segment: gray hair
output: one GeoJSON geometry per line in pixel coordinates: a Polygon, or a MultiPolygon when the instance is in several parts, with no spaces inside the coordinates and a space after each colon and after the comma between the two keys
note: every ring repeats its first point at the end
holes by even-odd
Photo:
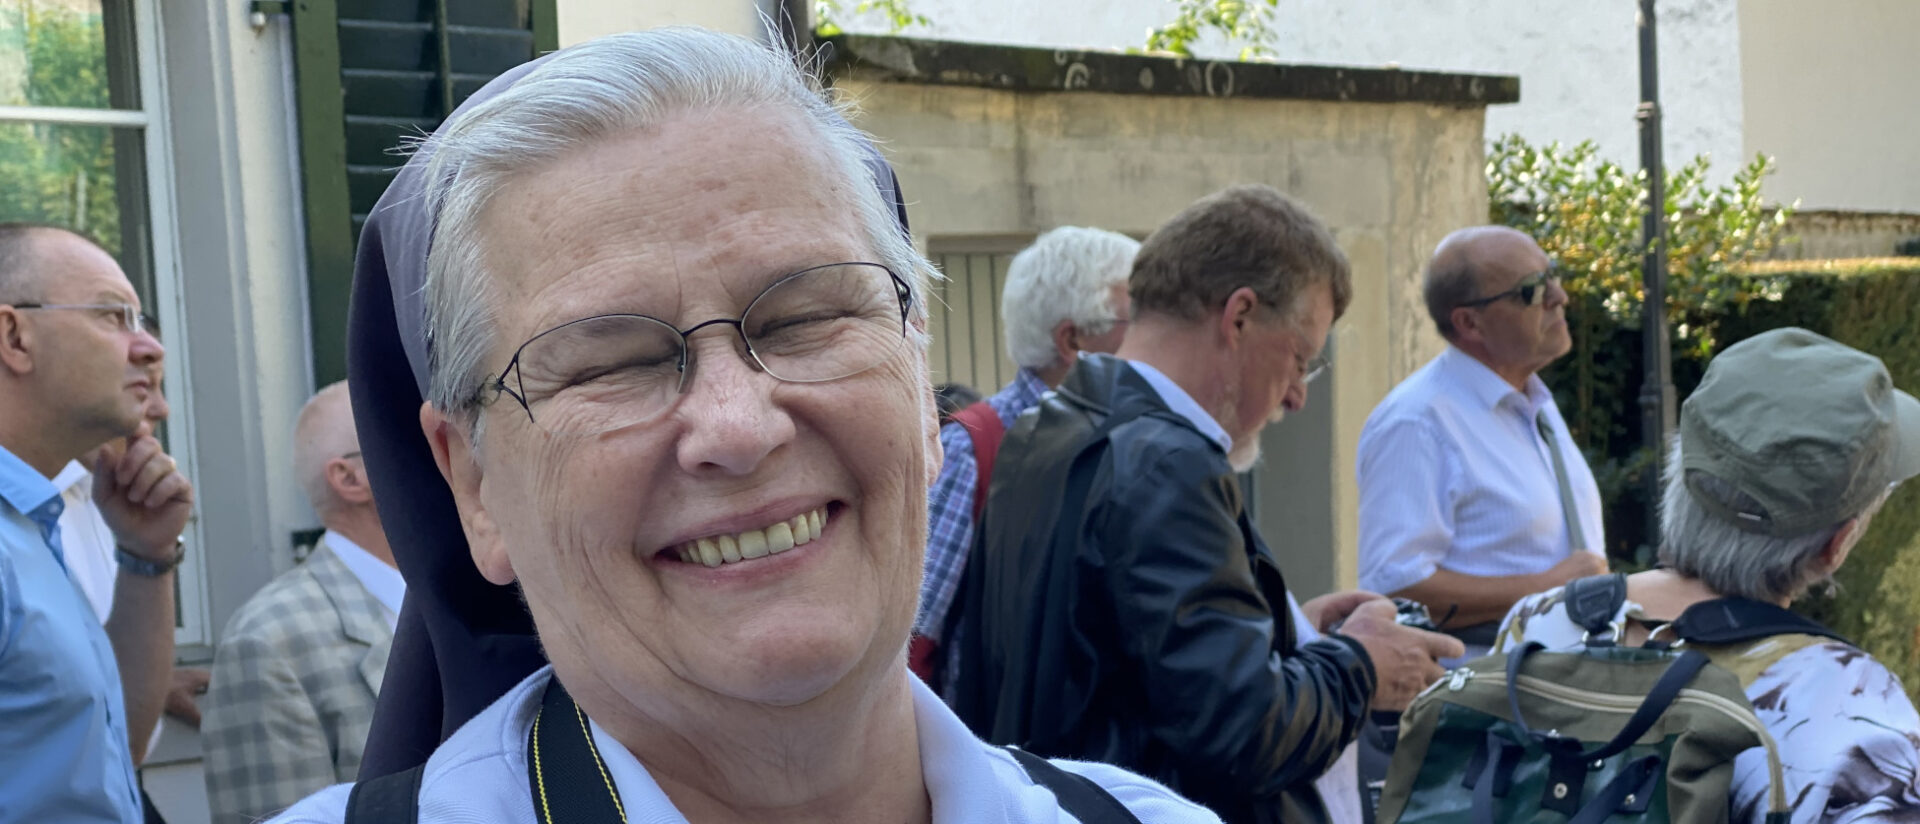
{"type": "Polygon", "coordinates": [[[330,485],[327,469],[329,463],[359,449],[347,382],[339,381],[322,389],[309,399],[298,415],[293,438],[293,455],[294,473],[313,511],[324,520],[342,504],[330,485]]]}
{"type": "Polygon", "coordinates": [[[1085,335],[1100,335],[1109,331],[1121,319],[1111,304],[1111,287],[1126,284],[1139,242],[1120,234],[1100,229],[1068,226],[1050,230],[1017,255],[1010,264],[1001,303],[1008,354],[1015,364],[1028,369],[1041,369],[1056,365],[1058,358],[1051,333],[1062,320],[1071,322],[1085,335]]]}
{"type": "Polygon", "coordinates": [[[1714,476],[1696,472],[1691,490],[1685,481],[1679,437],[1674,437],[1667,460],[1662,503],[1660,561],[1679,573],[1696,579],[1718,594],[1774,603],[1792,599],[1830,578],[1830,571],[1818,568],[1819,554],[1849,522],[1855,525],[1847,540],[1857,542],[1889,495],[1891,488],[1842,522],[1798,536],[1776,537],[1748,531],[1708,511],[1693,500],[1695,494],[1709,495],[1737,511],[1761,511],[1764,507],[1730,483],[1714,476]]]}
{"type": "MultiPolygon", "coordinates": [[[[421,147],[432,155],[426,171],[424,199],[435,234],[428,256],[425,288],[428,326],[429,400],[435,408],[465,422],[477,442],[476,394],[489,377],[483,362],[493,346],[500,306],[478,223],[500,190],[520,175],[611,136],[651,127],[676,116],[723,109],[768,107],[797,113],[811,126],[828,152],[834,173],[854,183],[849,208],[857,213],[878,259],[909,283],[914,299],[914,320],[924,320],[928,280],[938,275],[906,239],[865,161],[870,139],[847,121],[848,105],[835,101],[781,49],[738,37],[688,27],[671,27],[605,37],[562,50],[506,90],[453,119],[421,147]]],[[[915,340],[925,346],[925,334],[915,333],[915,340]]]]}
{"type": "Polygon", "coordinates": [[[1472,262],[1465,255],[1437,256],[1428,265],[1423,281],[1423,298],[1428,312],[1442,338],[1452,342],[1457,332],[1451,318],[1453,309],[1478,297],[1478,277],[1472,262]]]}

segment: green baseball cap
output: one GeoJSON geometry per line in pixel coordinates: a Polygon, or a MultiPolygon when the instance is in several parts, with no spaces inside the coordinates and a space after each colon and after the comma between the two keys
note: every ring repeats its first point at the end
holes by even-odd
{"type": "Polygon", "coordinates": [[[1861,511],[1892,485],[1920,474],[1920,400],[1896,388],[1880,359],[1804,329],[1782,327],[1732,345],[1712,360],[1699,388],[1683,404],[1680,420],[1682,469],[1696,504],[1747,531],[1779,537],[1795,537],[1831,527],[1861,511]],[[1758,511],[1744,511],[1700,492],[1694,484],[1695,473],[1705,473],[1737,488],[1759,504],[1758,511]]]}

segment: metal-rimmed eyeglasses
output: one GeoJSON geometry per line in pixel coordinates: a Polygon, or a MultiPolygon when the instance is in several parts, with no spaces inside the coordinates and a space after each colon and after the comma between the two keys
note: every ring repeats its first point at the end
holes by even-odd
{"type": "Polygon", "coordinates": [[[144,314],[134,305],[122,303],[76,304],[55,304],[24,302],[10,305],[17,310],[59,310],[99,312],[103,315],[117,314],[120,324],[124,330],[135,334],[145,331],[151,332],[157,328],[157,324],[144,314]]]}
{"type": "Polygon", "coordinates": [[[1563,271],[1557,266],[1551,266],[1546,269],[1524,278],[1512,288],[1500,293],[1460,303],[1457,307],[1468,308],[1478,308],[1506,298],[1517,298],[1524,306],[1532,307],[1540,304],[1549,290],[1548,285],[1559,285],[1563,279],[1563,271]]]}
{"type": "Polygon", "coordinates": [[[852,262],[813,267],[775,279],[749,303],[739,318],[714,318],[683,329],[649,315],[622,313],[598,315],[571,321],[541,332],[522,344],[499,375],[476,392],[475,404],[485,406],[503,394],[515,398],[535,425],[552,434],[593,435],[647,422],[665,411],[684,390],[695,362],[687,339],[699,330],[716,325],[731,326],[738,335],[749,363],[782,382],[819,383],[855,376],[900,355],[913,296],[907,283],[883,264],[852,262]]]}

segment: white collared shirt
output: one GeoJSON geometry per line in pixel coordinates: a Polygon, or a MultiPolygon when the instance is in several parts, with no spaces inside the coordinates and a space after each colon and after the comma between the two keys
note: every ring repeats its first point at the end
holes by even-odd
{"type": "Polygon", "coordinates": [[[1422,582],[1442,568],[1465,575],[1486,577],[1541,573],[1569,555],[1571,544],[1549,446],[1537,430],[1536,417],[1545,416],[1563,460],[1588,551],[1604,553],[1601,500],[1594,478],[1542,380],[1530,375],[1524,394],[1470,355],[1451,347],[1398,385],[1371,414],[1360,437],[1358,453],[1360,585],[1365,589],[1388,594],[1422,582]]]}
{"type": "MultiPolygon", "coordinates": [[[[549,666],[538,671],[455,732],[428,759],[420,789],[419,822],[426,824],[460,821],[536,821],[527,770],[528,734],[552,671],[549,666]]],[[[935,824],[1065,824],[1075,820],[1060,809],[1055,795],[1033,782],[1008,752],[982,742],[916,677],[911,682],[922,770],[935,824]]],[[[1094,781],[1142,821],[1175,824],[1219,822],[1219,817],[1155,782],[1110,765],[1054,759],[1053,764],[1094,781]]],[[[687,820],[636,758],[594,724],[595,743],[620,795],[627,821],[637,824],[686,824],[687,820]]],[[[275,824],[334,824],[343,821],[350,786],[342,784],[317,792],[271,820],[275,824]]]]}
{"type": "Polygon", "coordinates": [[[111,611],[118,571],[114,538],[92,498],[92,475],[79,461],[70,461],[52,481],[59,490],[64,503],[59,525],[68,573],[84,594],[103,626],[111,611]]]}
{"type": "Polygon", "coordinates": [[[383,614],[390,628],[397,629],[397,617],[402,604],[406,586],[404,579],[397,569],[373,556],[366,550],[337,531],[327,530],[321,539],[346,566],[383,607],[383,614]]]}
{"type": "MultiPolygon", "coordinates": [[[[1357,744],[1350,744],[1333,766],[1315,780],[1315,787],[1328,811],[1330,821],[1356,823],[1363,820],[1360,802],[1357,768],[1357,744]]],[[[1151,365],[1138,361],[1127,362],[1151,386],[1170,409],[1183,417],[1227,452],[1231,452],[1232,440],[1221,424],[1213,418],[1179,385],[1151,365]]],[[[1322,637],[1306,616],[1290,589],[1287,594],[1289,612],[1295,625],[1297,644],[1304,645],[1322,637]]]]}

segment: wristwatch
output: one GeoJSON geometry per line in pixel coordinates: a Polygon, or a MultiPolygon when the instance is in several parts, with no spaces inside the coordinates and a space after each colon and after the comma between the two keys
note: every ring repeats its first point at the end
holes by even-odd
{"type": "Polygon", "coordinates": [[[185,555],[184,539],[176,538],[174,553],[170,559],[163,561],[154,561],[136,555],[122,546],[116,545],[115,550],[116,560],[121,569],[138,576],[154,578],[163,576],[173,571],[182,561],[185,555]]]}

